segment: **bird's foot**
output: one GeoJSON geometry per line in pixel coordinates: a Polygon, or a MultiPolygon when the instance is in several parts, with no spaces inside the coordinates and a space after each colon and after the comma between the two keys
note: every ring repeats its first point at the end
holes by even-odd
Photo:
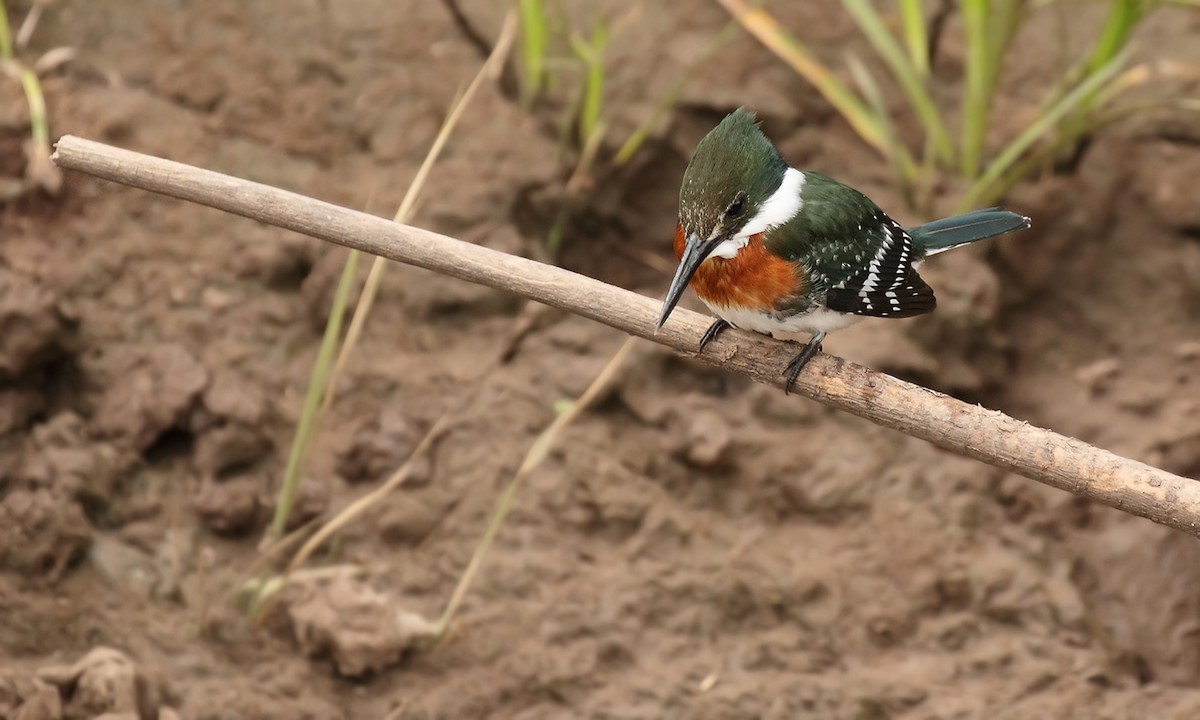
{"type": "Polygon", "coordinates": [[[732,326],[730,323],[722,319],[718,319],[710,325],[700,340],[698,351],[702,352],[707,344],[708,344],[724,331],[732,326]]]}
{"type": "Polygon", "coordinates": [[[822,350],[822,343],[826,333],[822,332],[814,335],[804,348],[801,353],[788,364],[785,369],[786,380],[784,388],[785,394],[789,394],[792,387],[799,374],[806,364],[811,360],[814,355],[822,350]]]}

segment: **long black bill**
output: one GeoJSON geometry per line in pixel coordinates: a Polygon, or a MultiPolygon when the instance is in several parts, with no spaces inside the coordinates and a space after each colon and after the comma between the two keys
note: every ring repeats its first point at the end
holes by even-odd
{"type": "Polygon", "coordinates": [[[704,243],[694,232],[687,237],[683,254],[679,265],[667,293],[661,314],[657,324],[656,330],[661,328],[675,308],[695,272],[711,251],[719,239],[704,243]]]}

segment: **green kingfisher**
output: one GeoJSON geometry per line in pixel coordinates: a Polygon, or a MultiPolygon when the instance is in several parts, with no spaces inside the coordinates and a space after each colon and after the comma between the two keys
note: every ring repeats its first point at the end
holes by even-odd
{"type": "Polygon", "coordinates": [[[830,332],[848,326],[864,317],[903,318],[931,312],[936,306],[934,293],[915,269],[924,258],[949,249],[1031,226],[1028,217],[997,208],[984,209],[904,229],[861,192],[823,175],[792,168],[761,130],[753,113],[739,107],[700,141],[684,173],[674,247],[679,264],[664,301],[658,329],[665,323],[689,284],[717,318],[700,339],[700,351],[724,329],[735,327],[769,335],[805,333],[812,337],[801,353],[785,366],[785,393],[830,332]]]}

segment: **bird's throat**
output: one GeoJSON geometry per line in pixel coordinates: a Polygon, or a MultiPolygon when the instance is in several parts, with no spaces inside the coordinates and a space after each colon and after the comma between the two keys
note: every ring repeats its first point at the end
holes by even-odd
{"type": "Polygon", "coordinates": [[[741,249],[747,246],[753,236],[744,234],[739,234],[734,237],[719,244],[708,254],[706,259],[710,260],[715,258],[728,259],[732,259],[736,257],[741,249]]]}

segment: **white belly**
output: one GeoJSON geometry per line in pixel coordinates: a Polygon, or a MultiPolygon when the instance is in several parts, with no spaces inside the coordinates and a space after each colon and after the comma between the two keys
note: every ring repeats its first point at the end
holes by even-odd
{"type": "Polygon", "coordinates": [[[853,314],[834,311],[824,308],[817,308],[808,312],[785,318],[779,318],[753,309],[712,305],[705,303],[714,314],[738,328],[757,332],[773,336],[802,333],[813,335],[831,332],[846,327],[859,321],[863,317],[853,314]]]}

